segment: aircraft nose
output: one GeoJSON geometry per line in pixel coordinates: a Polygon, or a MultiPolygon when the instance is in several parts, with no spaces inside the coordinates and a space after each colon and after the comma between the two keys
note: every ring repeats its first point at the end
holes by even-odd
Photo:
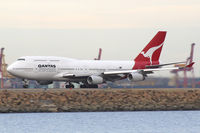
{"type": "Polygon", "coordinates": [[[7,69],[8,72],[12,74],[13,72],[13,65],[9,65],[7,69]]]}

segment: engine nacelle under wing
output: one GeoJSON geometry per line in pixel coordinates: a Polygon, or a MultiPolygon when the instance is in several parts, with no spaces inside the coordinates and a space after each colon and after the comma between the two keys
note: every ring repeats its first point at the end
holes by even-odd
{"type": "Polygon", "coordinates": [[[88,84],[99,84],[103,83],[103,78],[102,77],[93,75],[93,76],[88,77],[87,80],[88,84]]]}
{"type": "Polygon", "coordinates": [[[127,75],[128,80],[131,81],[141,81],[145,80],[145,79],[144,75],[136,72],[135,73],[131,73],[127,75]]]}
{"type": "Polygon", "coordinates": [[[54,82],[52,81],[36,81],[41,85],[45,85],[52,84],[54,82]]]}

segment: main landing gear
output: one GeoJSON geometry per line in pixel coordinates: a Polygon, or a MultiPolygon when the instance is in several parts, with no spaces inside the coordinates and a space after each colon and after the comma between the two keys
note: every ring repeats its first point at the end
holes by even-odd
{"type": "Polygon", "coordinates": [[[73,84],[69,82],[70,83],[66,83],[65,88],[74,88],[74,85],[73,84]]]}
{"type": "Polygon", "coordinates": [[[84,84],[80,85],[80,88],[98,88],[98,85],[94,84],[90,85],[91,84],[84,84]]]}
{"type": "MultiPolygon", "coordinates": [[[[96,84],[90,84],[84,83],[80,83],[80,88],[98,88],[98,85],[96,84]]],[[[66,82],[65,88],[74,88],[74,85],[70,82],[66,82]]]]}
{"type": "Polygon", "coordinates": [[[29,81],[25,79],[23,79],[23,88],[28,88],[29,86],[29,81]]]}

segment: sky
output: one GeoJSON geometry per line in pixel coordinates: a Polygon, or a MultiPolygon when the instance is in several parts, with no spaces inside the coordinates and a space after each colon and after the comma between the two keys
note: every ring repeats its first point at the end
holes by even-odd
{"type": "MultiPolygon", "coordinates": [[[[137,55],[159,30],[167,31],[167,35],[161,56],[161,61],[165,63],[177,61],[185,61],[188,56],[189,56],[191,43],[195,42],[194,60],[196,63],[194,66],[196,76],[200,76],[200,55],[198,54],[200,50],[200,0],[113,0],[16,0],[0,0],[0,46],[5,48],[6,62],[10,64],[20,57],[28,55],[49,56],[61,56],[82,59],[92,59],[96,57],[98,53],[98,48],[103,48],[102,59],[107,60],[133,60],[137,55]]],[[[158,74],[158,76],[172,76],[169,72],[165,74],[158,74]]]]}

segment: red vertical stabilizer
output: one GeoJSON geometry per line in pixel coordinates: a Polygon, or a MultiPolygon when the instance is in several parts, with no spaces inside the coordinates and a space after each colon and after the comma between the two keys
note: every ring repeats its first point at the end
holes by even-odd
{"type": "Polygon", "coordinates": [[[158,65],[159,63],[159,59],[162,48],[163,47],[166,34],[166,31],[159,31],[154,37],[140,53],[134,60],[135,62],[135,66],[134,64],[133,69],[144,69],[146,65],[158,65]]]}

